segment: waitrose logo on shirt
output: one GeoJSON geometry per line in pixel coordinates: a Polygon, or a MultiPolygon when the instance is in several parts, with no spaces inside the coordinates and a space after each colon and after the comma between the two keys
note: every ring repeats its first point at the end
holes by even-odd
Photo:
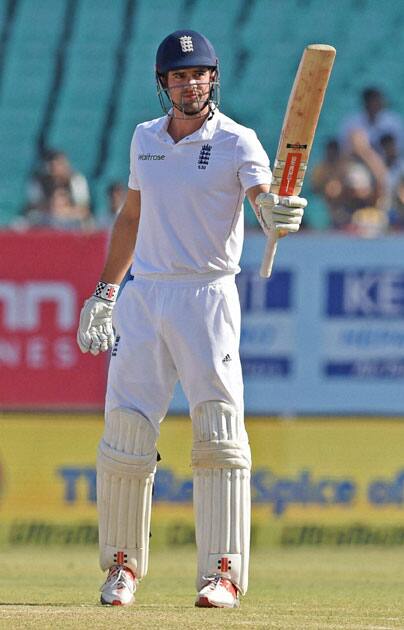
{"type": "Polygon", "coordinates": [[[148,153],[146,154],[139,154],[138,156],[138,160],[164,160],[166,156],[164,155],[156,154],[152,154],[148,153]]]}

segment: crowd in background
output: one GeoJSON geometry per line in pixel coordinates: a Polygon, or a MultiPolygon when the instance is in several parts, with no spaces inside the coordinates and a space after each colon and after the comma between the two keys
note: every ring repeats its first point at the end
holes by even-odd
{"type": "MultiPolygon", "coordinates": [[[[387,108],[383,92],[373,87],[367,87],[362,94],[362,109],[344,120],[335,136],[326,141],[322,160],[312,166],[309,184],[305,186],[304,194],[316,193],[326,208],[328,225],[333,229],[345,231],[367,237],[374,237],[390,231],[404,229],[404,124],[402,116],[387,108]]],[[[105,191],[104,205],[95,212],[91,199],[89,183],[84,175],[74,170],[67,156],[60,150],[49,150],[45,154],[38,170],[31,174],[27,188],[27,201],[22,215],[13,227],[25,228],[46,227],[58,229],[109,229],[124,202],[127,185],[117,181],[111,182],[105,191]]]]}
{"type": "Polygon", "coordinates": [[[122,182],[116,181],[111,182],[106,189],[103,206],[95,214],[91,199],[90,186],[85,176],[73,168],[68,157],[60,150],[47,150],[38,169],[33,172],[27,184],[27,200],[21,217],[14,223],[14,227],[19,229],[40,228],[49,228],[71,230],[109,229],[124,202],[126,194],[126,187],[122,182]]]}
{"type": "Polygon", "coordinates": [[[322,198],[327,208],[330,226],[335,229],[342,230],[368,237],[377,236],[389,231],[404,229],[404,121],[400,115],[386,107],[385,98],[382,92],[376,88],[368,87],[362,93],[362,110],[343,120],[338,135],[326,142],[323,160],[314,166],[311,175],[311,190],[322,198]]]}

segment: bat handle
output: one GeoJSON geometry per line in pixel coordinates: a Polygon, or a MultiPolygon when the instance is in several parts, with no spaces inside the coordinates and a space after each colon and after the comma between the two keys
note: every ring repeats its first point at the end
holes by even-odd
{"type": "Polygon", "coordinates": [[[260,276],[264,278],[269,278],[271,275],[274,260],[277,248],[278,236],[277,230],[271,230],[269,234],[264,255],[261,266],[260,272],[260,276]]]}

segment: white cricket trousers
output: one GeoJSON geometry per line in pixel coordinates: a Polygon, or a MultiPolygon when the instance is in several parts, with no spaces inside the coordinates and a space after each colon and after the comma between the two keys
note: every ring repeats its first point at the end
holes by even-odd
{"type": "Polygon", "coordinates": [[[166,415],[176,382],[180,380],[191,411],[200,403],[208,401],[223,401],[234,407],[243,418],[243,390],[242,373],[239,353],[240,331],[240,304],[234,275],[227,275],[214,280],[209,280],[192,277],[185,280],[135,278],[126,284],[113,311],[113,322],[118,338],[111,355],[106,400],[106,411],[118,408],[126,408],[138,411],[151,421],[158,436],[160,423],[166,415]]]}

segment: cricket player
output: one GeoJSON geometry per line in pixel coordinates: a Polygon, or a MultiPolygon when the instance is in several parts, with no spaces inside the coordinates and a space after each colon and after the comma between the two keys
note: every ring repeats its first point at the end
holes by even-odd
{"type": "Polygon", "coordinates": [[[80,315],[78,343],[82,351],[94,354],[112,349],[106,397],[105,430],[97,454],[97,496],[101,569],[109,573],[100,593],[102,604],[125,605],[133,602],[136,585],[147,574],[152,490],[156,468],[159,425],[165,416],[178,378],[188,399],[193,431],[192,463],[198,560],[196,606],[235,608],[247,589],[250,535],[250,481],[251,455],[243,418],[243,382],[239,355],[240,307],[235,281],[243,242],[243,198],[247,195],[266,234],[270,228],[294,233],[299,229],[306,201],[298,197],[279,198],[269,192],[271,177],[268,158],[254,132],[234,122],[218,110],[219,72],[218,60],[212,44],[202,35],[189,29],[171,33],[158,48],[156,62],[157,89],[165,116],[137,125],[130,149],[130,173],[127,199],[115,223],[106,263],[94,295],[86,301],[80,315]],[[116,304],[118,288],[131,262],[132,281],[127,282],[116,304]]]}

